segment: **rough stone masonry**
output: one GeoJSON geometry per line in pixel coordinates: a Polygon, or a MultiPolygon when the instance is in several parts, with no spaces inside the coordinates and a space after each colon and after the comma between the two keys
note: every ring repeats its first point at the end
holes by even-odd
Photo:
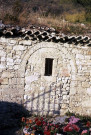
{"type": "Polygon", "coordinates": [[[75,36],[65,36],[58,33],[53,29],[45,28],[38,28],[32,27],[30,28],[6,28],[0,30],[0,101],[16,102],[17,103],[22,104],[31,112],[37,114],[46,115],[46,114],[50,115],[54,114],[64,115],[68,111],[81,114],[82,115],[91,115],[91,46],[91,40],[89,37],[75,36]]]}

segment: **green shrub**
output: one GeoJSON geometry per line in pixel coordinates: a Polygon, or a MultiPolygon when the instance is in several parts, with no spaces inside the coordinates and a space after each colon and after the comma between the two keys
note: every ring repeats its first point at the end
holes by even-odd
{"type": "MultiPolygon", "coordinates": [[[[90,121],[91,121],[91,116],[81,115],[74,113],[72,113],[68,111],[66,114],[68,116],[74,116],[85,122],[90,121]]],[[[68,119],[67,118],[67,120],[68,120],[68,119]]]]}
{"type": "Polygon", "coordinates": [[[74,23],[78,22],[82,23],[80,22],[85,22],[86,20],[85,16],[85,12],[80,12],[82,13],[69,14],[68,14],[65,16],[66,20],[74,23]]]}
{"type": "Polygon", "coordinates": [[[86,22],[90,22],[91,24],[91,12],[89,12],[85,14],[86,22]]]}

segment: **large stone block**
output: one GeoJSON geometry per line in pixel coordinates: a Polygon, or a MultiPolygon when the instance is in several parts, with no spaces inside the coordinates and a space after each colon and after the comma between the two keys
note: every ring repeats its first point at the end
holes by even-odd
{"type": "Polygon", "coordinates": [[[20,43],[18,44],[22,45],[26,45],[30,46],[32,44],[31,41],[32,40],[23,40],[18,42],[20,43]]]}
{"type": "Polygon", "coordinates": [[[11,63],[13,63],[13,59],[11,58],[7,58],[7,61],[11,63]]]}
{"type": "Polygon", "coordinates": [[[5,57],[1,57],[1,62],[4,61],[6,61],[6,58],[5,57]]]}
{"type": "Polygon", "coordinates": [[[26,47],[21,45],[15,45],[13,48],[13,50],[19,51],[20,49],[22,51],[26,49],[26,47]]]}
{"type": "MultiPolygon", "coordinates": [[[[7,66],[13,66],[15,64],[12,62],[7,62],[7,66]]],[[[13,67],[9,68],[9,69],[13,69],[11,68],[13,67]]]]}
{"type": "Polygon", "coordinates": [[[91,95],[91,87],[89,88],[87,88],[87,94],[91,95]]]}
{"type": "Polygon", "coordinates": [[[83,82],[82,83],[82,87],[85,88],[89,88],[90,86],[89,82],[85,82],[87,81],[83,82]]]}
{"type": "Polygon", "coordinates": [[[86,54],[91,56],[91,50],[88,50],[86,53],[86,54]]]}
{"type": "Polygon", "coordinates": [[[76,58],[79,59],[83,60],[84,59],[84,55],[80,54],[76,54],[76,58]]]}
{"type": "Polygon", "coordinates": [[[11,44],[15,45],[17,42],[17,40],[15,40],[11,39],[10,41],[10,45],[11,44]]]}
{"type": "Polygon", "coordinates": [[[2,73],[2,78],[10,78],[14,77],[14,72],[12,72],[6,71],[2,73]]]}
{"type": "Polygon", "coordinates": [[[5,69],[7,67],[4,65],[0,64],[0,70],[5,69]]]}
{"type": "Polygon", "coordinates": [[[4,78],[1,84],[4,85],[8,84],[9,81],[8,78],[4,78]]]}
{"type": "Polygon", "coordinates": [[[6,57],[6,53],[5,50],[0,50],[0,56],[4,57],[5,55],[6,57]]]}

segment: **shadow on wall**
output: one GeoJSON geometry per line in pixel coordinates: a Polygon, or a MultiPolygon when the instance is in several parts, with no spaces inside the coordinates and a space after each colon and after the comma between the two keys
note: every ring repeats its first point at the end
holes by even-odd
{"type": "Polygon", "coordinates": [[[28,110],[32,113],[34,113],[38,115],[53,115],[55,114],[60,115],[61,104],[62,100],[62,85],[58,85],[60,86],[57,86],[53,87],[55,86],[50,86],[48,91],[45,90],[40,93],[38,91],[38,95],[36,97],[34,93],[31,95],[31,99],[26,99],[25,105],[28,110]],[[29,104],[32,104],[30,105],[29,106],[28,108],[28,103],[29,104]]]}
{"type": "Polygon", "coordinates": [[[29,113],[23,106],[16,103],[12,103],[11,101],[11,103],[7,102],[0,102],[0,135],[17,135],[21,135],[21,133],[19,134],[19,133],[17,134],[15,133],[21,129],[21,120],[22,116],[29,116],[29,113]]]}

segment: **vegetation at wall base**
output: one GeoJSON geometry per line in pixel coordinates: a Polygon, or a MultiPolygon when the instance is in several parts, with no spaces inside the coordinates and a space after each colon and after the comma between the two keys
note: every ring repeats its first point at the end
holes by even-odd
{"type": "Polygon", "coordinates": [[[33,135],[31,134],[36,135],[38,134],[43,135],[58,135],[56,134],[65,135],[89,135],[91,131],[90,132],[91,128],[91,120],[87,120],[87,121],[82,120],[79,118],[73,115],[68,117],[68,121],[65,121],[65,123],[54,123],[53,119],[49,119],[46,117],[45,116],[41,117],[42,116],[34,117],[33,119],[33,116],[31,120],[31,118],[28,118],[22,117],[22,119],[23,133],[26,135],[26,134],[29,135],[33,135]]]}

